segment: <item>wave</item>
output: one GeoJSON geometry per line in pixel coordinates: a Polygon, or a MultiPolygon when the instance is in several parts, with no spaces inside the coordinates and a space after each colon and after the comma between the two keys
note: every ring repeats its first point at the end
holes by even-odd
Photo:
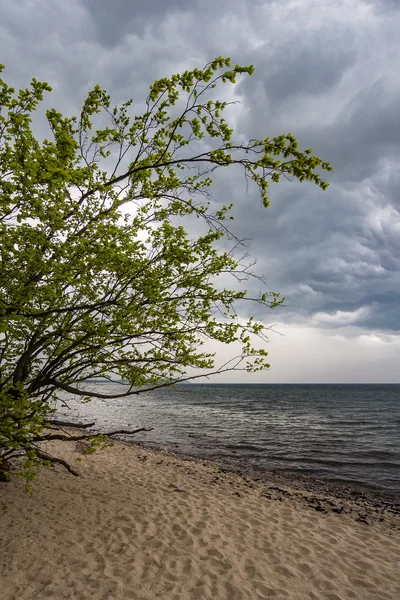
{"type": "Polygon", "coordinates": [[[259,453],[265,452],[265,448],[255,445],[247,443],[243,444],[240,443],[236,444],[228,444],[224,445],[225,448],[229,450],[229,449],[236,450],[247,450],[255,452],[261,452],[259,453]]]}

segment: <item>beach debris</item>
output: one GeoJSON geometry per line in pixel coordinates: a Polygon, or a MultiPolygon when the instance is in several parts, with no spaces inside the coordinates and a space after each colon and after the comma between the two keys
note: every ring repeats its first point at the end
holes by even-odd
{"type": "Polygon", "coordinates": [[[174,484],[169,484],[168,486],[170,489],[171,487],[173,491],[183,493],[186,491],[184,490],[179,488],[174,484]]]}

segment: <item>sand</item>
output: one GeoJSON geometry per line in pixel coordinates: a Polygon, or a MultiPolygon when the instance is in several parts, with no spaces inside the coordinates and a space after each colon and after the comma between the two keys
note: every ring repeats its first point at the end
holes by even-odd
{"type": "MultiPolygon", "coordinates": [[[[59,468],[42,470],[33,488],[33,496],[27,496],[20,481],[0,484],[0,600],[87,600],[154,600],[254,599],[267,598],[302,600],[394,600],[400,598],[400,530],[392,523],[377,521],[369,525],[355,521],[351,514],[324,513],[303,504],[295,497],[269,492],[266,486],[197,462],[189,462],[138,447],[119,444],[75,463],[82,476],[76,478],[59,468]]],[[[75,462],[74,448],[64,442],[53,443],[53,450],[75,462]]]]}

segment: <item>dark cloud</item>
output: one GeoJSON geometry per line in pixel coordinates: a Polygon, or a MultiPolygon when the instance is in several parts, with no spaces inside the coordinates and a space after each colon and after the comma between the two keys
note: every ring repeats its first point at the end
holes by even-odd
{"type": "MultiPolygon", "coordinates": [[[[266,211],[258,207],[252,207],[253,220],[245,217],[250,211],[237,202],[236,217],[244,234],[253,238],[252,247],[253,253],[259,257],[258,267],[260,272],[267,274],[271,289],[280,291],[287,299],[287,307],[279,310],[279,320],[310,321],[316,313],[354,312],[360,307],[373,306],[372,310],[357,321],[360,326],[373,329],[396,331],[400,329],[400,217],[395,208],[389,204],[379,188],[371,189],[366,185],[358,187],[355,183],[351,189],[343,189],[336,183],[322,196],[308,185],[305,193],[299,194],[294,182],[272,193],[272,206],[266,211]]],[[[328,320],[319,324],[325,327],[335,327],[341,324],[328,320]]]]}
{"type": "Polygon", "coordinates": [[[108,0],[81,0],[89,14],[91,22],[95,25],[96,36],[100,43],[108,47],[116,46],[127,34],[143,37],[146,29],[150,26],[154,26],[164,19],[166,15],[185,12],[188,10],[190,5],[184,0],[168,0],[168,2],[160,0],[115,0],[111,2],[108,0]]]}
{"type": "MultiPolygon", "coordinates": [[[[335,122],[327,124],[322,123],[319,128],[308,129],[308,139],[313,147],[325,156],[332,156],[331,162],[335,165],[335,172],[333,176],[336,180],[362,181],[380,170],[384,161],[396,160],[400,153],[400,113],[399,109],[400,89],[394,92],[387,88],[387,80],[381,76],[377,81],[367,84],[364,89],[358,90],[356,94],[342,110],[335,122]]],[[[300,126],[300,135],[305,137],[306,133],[300,126]]]]}
{"type": "MultiPolygon", "coordinates": [[[[338,83],[347,69],[355,62],[357,54],[356,49],[351,43],[344,43],[349,32],[343,31],[336,35],[326,26],[318,30],[313,30],[305,35],[301,32],[283,40],[271,55],[268,42],[257,51],[261,65],[263,54],[266,60],[262,67],[260,77],[271,105],[278,107],[282,102],[287,103],[294,102],[296,96],[301,94],[311,96],[325,94],[338,83]]],[[[253,84],[248,82],[247,87],[253,84]]]]}
{"type": "Polygon", "coordinates": [[[247,202],[233,184],[229,189],[236,202],[236,217],[245,235],[253,239],[253,252],[259,257],[259,269],[268,275],[272,290],[280,290],[288,298],[287,307],[281,310],[279,318],[292,322],[306,322],[320,327],[337,328],[347,321],[367,330],[400,331],[400,217],[399,213],[400,185],[398,162],[400,154],[400,78],[396,67],[400,54],[400,46],[393,35],[395,29],[400,27],[399,15],[385,14],[381,7],[359,3],[359,13],[349,13],[347,19],[322,20],[309,26],[305,19],[297,32],[293,22],[284,22],[279,31],[268,30],[267,41],[250,53],[256,68],[254,79],[245,80],[238,88],[245,109],[238,121],[239,130],[255,137],[291,131],[298,138],[302,147],[312,147],[316,153],[333,164],[334,173],[326,175],[332,185],[324,195],[309,184],[283,183],[271,187],[272,206],[264,213],[260,207],[253,208],[253,219],[250,215],[247,202]],[[316,319],[318,314],[327,315],[322,319],[316,319]]]}
{"type": "Polygon", "coordinates": [[[369,5],[371,6],[372,10],[378,14],[388,15],[389,11],[400,12],[400,6],[398,0],[367,0],[369,5]]]}
{"type": "MultiPolygon", "coordinates": [[[[154,79],[207,62],[217,55],[231,55],[233,62],[256,65],[256,74],[237,85],[234,94],[226,88],[222,93],[229,99],[242,101],[228,112],[239,135],[249,138],[293,132],[303,149],[309,147],[334,166],[334,173],[326,175],[332,186],[324,193],[310,184],[284,181],[270,187],[272,206],[266,211],[253,191],[247,192],[243,176],[234,170],[216,175],[214,197],[217,203],[235,201],[235,232],[252,240],[251,251],[258,259],[258,271],[267,276],[270,289],[282,291],[288,305],[273,314],[275,320],[302,336],[322,352],[328,341],[352,363],[351,342],[369,363],[376,349],[385,345],[385,358],[398,356],[397,336],[400,331],[400,80],[399,3],[394,0],[339,0],[327,3],[310,0],[230,0],[213,1],[155,0],[140,1],[72,0],[68,3],[53,3],[48,0],[22,0],[16,4],[0,0],[0,61],[7,65],[7,80],[16,85],[26,84],[32,76],[50,81],[55,88],[49,103],[68,113],[76,113],[86,92],[97,82],[110,91],[116,102],[134,97],[134,109],[140,111],[148,86],[154,79]]],[[[259,313],[269,323],[272,315],[259,313]]],[[[257,292],[256,281],[248,285],[257,292]]]]}

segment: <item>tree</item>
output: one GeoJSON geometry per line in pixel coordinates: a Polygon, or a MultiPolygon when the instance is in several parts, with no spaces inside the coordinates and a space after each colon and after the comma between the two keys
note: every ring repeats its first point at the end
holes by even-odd
{"type": "Polygon", "coordinates": [[[0,219],[1,247],[0,288],[0,460],[5,471],[8,460],[19,455],[25,456],[24,471],[29,478],[39,463],[61,462],[41,449],[40,440],[66,437],[47,428],[63,425],[52,422],[54,403],[61,392],[69,392],[85,399],[95,396],[104,398],[124,397],[191,378],[187,370],[193,367],[209,374],[238,369],[254,371],[268,367],[266,349],[254,347],[253,338],[265,336],[264,325],[251,317],[245,324],[237,316],[235,306],[242,300],[273,308],[282,303],[279,294],[266,291],[252,298],[244,290],[221,288],[218,278],[222,274],[241,279],[256,276],[236,253],[241,241],[231,236],[226,223],[232,205],[215,208],[210,198],[211,174],[219,168],[242,169],[247,181],[258,186],[264,206],[268,206],[268,178],[277,183],[282,176],[311,181],[323,189],[327,187],[317,169],[331,170],[331,166],[314,155],[310,149],[301,152],[292,134],[238,143],[222,114],[229,103],[216,100],[214,89],[224,83],[234,84],[238,75],[253,73],[253,66],[230,68],[229,59],[219,57],[204,67],[158,80],[150,88],[143,115],[130,117],[131,100],[114,108],[109,95],[98,86],[89,92],[78,117],[64,117],[54,109],[45,112],[52,139],[36,140],[31,125],[33,114],[50,86],[33,78],[30,87],[17,92],[0,79],[0,219]],[[213,354],[201,350],[205,339],[242,344],[238,360],[216,367],[213,354]],[[83,384],[93,377],[118,377],[130,383],[114,396],[88,391],[83,384]],[[196,217],[203,226],[196,238],[190,237],[185,227],[196,217]],[[232,240],[233,249],[223,250],[221,237],[232,240]]]}

